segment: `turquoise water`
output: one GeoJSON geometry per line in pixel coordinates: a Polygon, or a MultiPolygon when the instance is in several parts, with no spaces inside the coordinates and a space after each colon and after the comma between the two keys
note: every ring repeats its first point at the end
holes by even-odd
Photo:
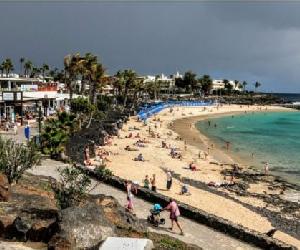
{"type": "Polygon", "coordinates": [[[288,178],[300,183],[300,112],[273,112],[271,113],[251,113],[231,116],[227,116],[200,121],[196,124],[197,128],[204,134],[216,143],[220,147],[225,149],[226,145],[226,141],[230,141],[230,149],[229,154],[247,162],[249,164],[263,169],[263,164],[267,161],[270,166],[270,170],[277,174],[288,178]],[[212,123],[209,127],[208,120],[212,123]],[[214,124],[218,125],[215,128],[214,124]]]}

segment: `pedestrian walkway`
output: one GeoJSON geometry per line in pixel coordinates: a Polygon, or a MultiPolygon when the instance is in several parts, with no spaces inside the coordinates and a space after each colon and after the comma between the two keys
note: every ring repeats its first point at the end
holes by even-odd
{"type": "MultiPolygon", "coordinates": [[[[167,234],[187,243],[194,244],[203,248],[204,249],[209,249],[213,250],[218,249],[230,250],[235,249],[258,249],[258,248],[233,238],[225,234],[216,231],[208,227],[185,218],[180,218],[180,222],[184,230],[185,234],[184,236],[179,235],[179,231],[175,233],[170,232],[168,229],[170,226],[170,222],[168,219],[168,213],[162,212],[162,217],[166,218],[166,223],[163,227],[157,228],[150,227],[149,230],[162,234],[167,234]]],[[[92,186],[96,187],[90,192],[93,194],[102,194],[112,196],[117,199],[120,204],[125,206],[126,202],[125,186],[123,192],[118,189],[94,180],[92,180],[92,186]]],[[[35,167],[28,172],[38,175],[50,176],[56,179],[59,179],[59,174],[56,170],[58,166],[62,167],[67,166],[60,162],[49,160],[44,160],[41,166],[35,167]]],[[[149,210],[153,205],[139,198],[134,198],[134,211],[139,219],[146,219],[149,214],[149,210]]],[[[174,232],[178,228],[174,227],[174,232]]]]}

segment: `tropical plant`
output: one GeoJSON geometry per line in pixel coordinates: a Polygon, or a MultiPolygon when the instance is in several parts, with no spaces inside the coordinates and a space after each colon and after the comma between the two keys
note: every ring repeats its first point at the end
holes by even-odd
{"type": "Polygon", "coordinates": [[[262,84],[256,81],[254,85],[255,89],[255,92],[257,92],[257,90],[261,85],[262,84]]]}
{"type": "Polygon", "coordinates": [[[0,136],[0,171],[6,175],[9,183],[17,182],[22,176],[25,171],[31,168],[39,162],[40,158],[40,154],[37,149],[34,143],[30,141],[26,144],[18,143],[11,139],[4,139],[0,136]]]}
{"type": "Polygon", "coordinates": [[[107,169],[105,165],[100,165],[102,166],[99,166],[95,168],[95,172],[96,176],[100,178],[101,179],[109,179],[113,174],[111,170],[107,169]]]}
{"type": "Polygon", "coordinates": [[[238,80],[234,80],[234,87],[235,89],[239,87],[239,81],[238,80]]]}
{"type": "Polygon", "coordinates": [[[31,74],[33,67],[33,63],[29,60],[27,60],[24,64],[24,74],[26,77],[31,75],[31,74]]]}
{"type": "Polygon", "coordinates": [[[15,69],[14,68],[14,67],[11,59],[9,58],[8,58],[4,60],[3,65],[2,65],[4,70],[6,74],[6,77],[9,77],[10,72],[15,69]]]}
{"type": "Polygon", "coordinates": [[[76,66],[79,56],[79,54],[75,54],[77,55],[68,55],[64,57],[64,68],[65,78],[65,82],[69,91],[69,99],[72,100],[74,90],[76,82],[75,83],[77,71],[76,66]]]}
{"type": "Polygon", "coordinates": [[[41,68],[41,71],[42,73],[44,79],[45,77],[46,72],[48,72],[50,68],[49,67],[47,64],[43,64],[41,68]]]}
{"type": "Polygon", "coordinates": [[[0,65],[1,77],[3,77],[4,68],[3,63],[0,65]]]}
{"type": "Polygon", "coordinates": [[[74,166],[59,169],[60,177],[60,184],[52,187],[53,188],[58,202],[60,207],[64,209],[73,205],[77,205],[82,199],[87,191],[89,186],[90,186],[91,182],[90,178],[80,170],[74,166]]]}
{"type": "Polygon", "coordinates": [[[20,75],[22,75],[23,71],[23,63],[25,62],[25,58],[23,57],[21,57],[20,60],[20,75]]]}
{"type": "Polygon", "coordinates": [[[123,71],[118,71],[116,75],[116,76],[118,79],[119,85],[121,89],[124,89],[123,94],[122,92],[123,98],[123,106],[125,107],[127,106],[128,94],[130,89],[134,88],[135,84],[136,86],[137,77],[137,73],[134,71],[130,69],[126,69],[123,71]]]}
{"type": "Polygon", "coordinates": [[[206,94],[209,94],[212,88],[212,80],[210,76],[208,75],[203,75],[199,80],[198,78],[198,82],[202,85],[201,86],[202,91],[206,94]]]}
{"type": "Polygon", "coordinates": [[[81,97],[77,97],[79,98],[72,99],[70,103],[71,112],[76,115],[77,119],[79,122],[79,129],[81,128],[81,124],[91,119],[95,110],[95,105],[92,105],[89,100],[88,98],[81,97]]]}
{"type": "Polygon", "coordinates": [[[30,77],[39,77],[41,73],[41,69],[37,67],[34,67],[34,65],[31,71],[30,77]]]}
{"type": "Polygon", "coordinates": [[[186,71],[184,75],[183,80],[186,90],[191,89],[192,91],[196,91],[194,90],[199,89],[199,87],[197,83],[198,83],[196,79],[196,77],[197,75],[191,71],[186,71]]]}
{"type": "Polygon", "coordinates": [[[97,93],[102,92],[103,84],[102,79],[104,75],[105,70],[102,65],[101,63],[94,63],[96,64],[92,64],[90,69],[90,80],[91,78],[90,85],[90,89],[89,94],[90,102],[94,105],[96,104],[97,100],[97,93]]]}
{"type": "Polygon", "coordinates": [[[42,149],[43,153],[48,154],[53,158],[59,158],[61,153],[65,150],[65,145],[67,142],[71,133],[75,131],[76,126],[75,119],[75,115],[66,113],[67,112],[58,113],[57,118],[53,118],[49,119],[45,122],[41,136],[41,141],[42,149]]]}
{"type": "Polygon", "coordinates": [[[244,80],[242,84],[243,86],[243,90],[245,93],[246,89],[246,85],[249,84],[245,81],[244,80]]]}

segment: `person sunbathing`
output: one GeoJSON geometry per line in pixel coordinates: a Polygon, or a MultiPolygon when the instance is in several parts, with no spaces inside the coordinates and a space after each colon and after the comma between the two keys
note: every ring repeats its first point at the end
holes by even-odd
{"type": "Polygon", "coordinates": [[[197,167],[195,163],[193,162],[192,161],[189,165],[189,169],[193,171],[196,171],[197,169],[197,167]]]}
{"type": "Polygon", "coordinates": [[[137,141],[137,142],[132,145],[134,145],[138,147],[145,147],[147,146],[143,143],[139,141],[137,141]]]}
{"type": "Polygon", "coordinates": [[[190,191],[189,193],[189,188],[187,184],[183,184],[181,187],[181,190],[179,194],[182,195],[191,195],[190,191]]]}
{"type": "Polygon", "coordinates": [[[137,135],[136,134],[135,138],[140,138],[140,136],[138,132],[137,135]]]}
{"type": "Polygon", "coordinates": [[[150,143],[150,141],[145,138],[141,141],[144,143],[150,143]]]}
{"type": "Polygon", "coordinates": [[[167,143],[164,141],[162,141],[162,148],[168,148],[167,143]]]}
{"type": "Polygon", "coordinates": [[[133,136],[134,135],[130,132],[128,136],[125,136],[125,138],[132,138],[133,136]]]}
{"type": "Polygon", "coordinates": [[[156,138],[156,136],[155,132],[151,131],[151,136],[152,138],[156,138]]]}
{"type": "Polygon", "coordinates": [[[143,161],[144,163],[145,160],[142,154],[141,153],[136,157],[135,156],[134,161],[143,161]]]}
{"type": "Polygon", "coordinates": [[[140,151],[138,149],[130,147],[128,144],[124,149],[124,150],[129,151],[140,151]]]}

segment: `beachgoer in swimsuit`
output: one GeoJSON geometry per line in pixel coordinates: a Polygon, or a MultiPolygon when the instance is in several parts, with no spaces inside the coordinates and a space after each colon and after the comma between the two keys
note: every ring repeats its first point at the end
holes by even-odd
{"type": "Polygon", "coordinates": [[[156,177],[154,173],[151,179],[150,178],[151,184],[151,190],[155,192],[156,192],[156,177]]]}
{"type": "Polygon", "coordinates": [[[150,189],[150,182],[149,177],[150,176],[146,175],[144,181],[143,180],[144,184],[144,188],[150,189]]]}
{"type": "Polygon", "coordinates": [[[265,175],[268,175],[269,169],[269,165],[267,161],[264,166],[265,175]]]}
{"type": "Polygon", "coordinates": [[[170,190],[172,185],[172,175],[170,171],[167,171],[167,183],[166,187],[167,185],[167,190],[170,190]]]}

